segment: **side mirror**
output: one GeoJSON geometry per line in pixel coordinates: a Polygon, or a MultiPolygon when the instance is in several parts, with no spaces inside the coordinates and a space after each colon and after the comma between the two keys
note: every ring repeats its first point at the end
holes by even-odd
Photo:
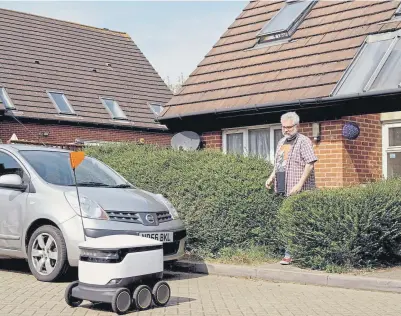
{"type": "Polygon", "coordinates": [[[0,188],[5,188],[17,190],[21,191],[25,191],[27,189],[27,185],[23,183],[22,179],[19,175],[15,174],[8,174],[6,175],[0,176],[0,188]]]}

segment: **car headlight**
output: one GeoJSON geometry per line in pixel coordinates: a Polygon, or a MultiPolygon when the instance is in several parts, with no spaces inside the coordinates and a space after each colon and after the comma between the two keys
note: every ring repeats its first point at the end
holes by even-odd
{"type": "Polygon", "coordinates": [[[177,211],[174,207],[170,202],[169,200],[165,198],[162,194],[156,194],[156,197],[166,206],[170,213],[173,219],[178,219],[179,217],[179,215],[177,211]]]}
{"type": "Polygon", "coordinates": [[[79,216],[81,215],[79,204],[80,203],[83,217],[94,219],[98,219],[109,220],[109,218],[107,214],[99,204],[85,196],[80,194],[79,197],[79,202],[76,192],[70,191],[65,193],[65,197],[70,205],[79,216]]]}

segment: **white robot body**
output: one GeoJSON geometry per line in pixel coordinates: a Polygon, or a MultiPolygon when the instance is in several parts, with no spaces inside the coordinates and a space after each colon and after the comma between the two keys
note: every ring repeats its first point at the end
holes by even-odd
{"type": "Polygon", "coordinates": [[[114,235],[93,239],[85,242],[80,245],[81,253],[79,264],[79,280],[81,283],[106,286],[116,284],[120,279],[124,279],[150,275],[163,272],[164,264],[162,243],[152,239],[130,235],[114,235]]]}
{"type": "Polygon", "coordinates": [[[93,302],[106,302],[112,304],[113,311],[119,314],[124,313],[129,310],[133,302],[138,310],[148,309],[153,301],[157,306],[165,306],[170,298],[170,286],[162,280],[164,267],[163,250],[163,243],[159,241],[148,238],[132,235],[112,235],[89,240],[80,244],[81,253],[78,268],[78,280],[70,284],[65,291],[65,299],[68,305],[75,307],[81,304],[84,299],[93,302]]]}

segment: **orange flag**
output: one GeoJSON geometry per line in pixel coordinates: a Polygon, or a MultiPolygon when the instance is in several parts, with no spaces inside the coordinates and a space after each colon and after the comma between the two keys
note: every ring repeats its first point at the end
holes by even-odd
{"type": "Polygon", "coordinates": [[[72,169],[74,169],[83,161],[85,157],[85,153],[81,151],[82,152],[70,152],[70,162],[72,169]]]}

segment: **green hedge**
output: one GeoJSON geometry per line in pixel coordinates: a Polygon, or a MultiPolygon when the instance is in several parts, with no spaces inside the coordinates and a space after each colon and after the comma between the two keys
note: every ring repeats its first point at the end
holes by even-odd
{"type": "MultiPolygon", "coordinates": [[[[234,248],[237,257],[243,257],[242,250],[257,249],[273,255],[282,254],[283,248],[287,244],[294,257],[294,263],[302,267],[331,270],[338,267],[355,268],[368,267],[400,261],[401,239],[401,181],[397,179],[352,188],[324,189],[299,194],[283,201],[266,190],[264,186],[265,181],[272,167],[263,160],[223,154],[219,151],[207,150],[188,152],[148,145],[120,144],[86,148],[87,153],[102,160],[140,188],[166,196],[175,205],[187,227],[189,236],[189,249],[202,256],[213,256],[217,254],[230,254],[234,248]]],[[[258,252],[257,257],[264,257],[258,252]]]]}
{"type": "Polygon", "coordinates": [[[304,267],[329,270],[339,266],[350,268],[370,267],[392,263],[398,261],[401,248],[401,180],[395,179],[351,188],[329,189],[303,193],[288,199],[284,202],[279,213],[279,218],[282,235],[282,240],[287,242],[297,265],[304,267]]]}
{"type": "Polygon", "coordinates": [[[272,169],[271,165],[260,159],[223,154],[219,151],[206,150],[189,152],[173,150],[151,145],[120,144],[111,146],[91,147],[86,149],[87,154],[94,156],[106,163],[140,188],[166,196],[175,206],[188,229],[190,249],[207,255],[214,254],[226,247],[237,247],[244,248],[254,245],[259,245],[273,248],[278,244],[277,235],[277,213],[281,200],[266,190],[264,184],[272,169]]]}

